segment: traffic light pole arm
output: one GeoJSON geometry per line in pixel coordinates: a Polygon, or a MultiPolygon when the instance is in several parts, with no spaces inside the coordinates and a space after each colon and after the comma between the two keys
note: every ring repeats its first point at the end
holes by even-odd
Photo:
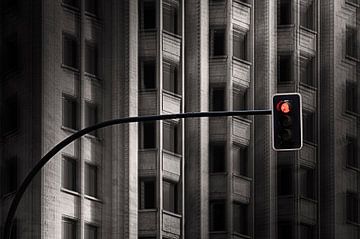
{"type": "Polygon", "coordinates": [[[98,129],[104,128],[109,126],[127,123],[150,121],[161,120],[190,118],[213,117],[235,116],[250,115],[271,115],[273,111],[269,110],[245,110],[243,111],[225,111],[203,112],[194,112],[174,114],[142,116],[125,118],[116,119],[107,121],[88,127],[76,132],[63,140],[50,150],[35,166],[26,177],[16,192],[13,200],[10,206],[8,214],[5,222],[4,239],[10,239],[10,235],[12,222],[16,212],[17,208],[22,197],[27,188],[39,171],[44,167],[46,163],[50,161],[52,157],[69,144],[82,136],[98,129]]]}

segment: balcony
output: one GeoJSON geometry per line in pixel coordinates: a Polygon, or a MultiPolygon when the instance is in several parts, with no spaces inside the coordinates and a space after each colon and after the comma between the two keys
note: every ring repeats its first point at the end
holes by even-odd
{"type": "Polygon", "coordinates": [[[222,141],[226,140],[227,128],[227,118],[210,118],[209,121],[209,128],[211,129],[209,133],[210,135],[210,139],[213,141],[222,141]]]}
{"type": "Polygon", "coordinates": [[[301,164],[305,166],[309,166],[309,167],[313,168],[316,166],[317,152],[316,146],[306,143],[304,143],[299,155],[301,164]]]}
{"type": "Polygon", "coordinates": [[[170,212],[164,211],[163,212],[163,230],[165,233],[166,234],[172,238],[180,238],[181,232],[181,215],[178,215],[170,212]]]}
{"type": "Polygon", "coordinates": [[[313,200],[309,199],[301,198],[300,201],[300,221],[308,224],[316,224],[317,218],[317,202],[313,200]]]}
{"type": "Polygon", "coordinates": [[[181,156],[167,151],[163,151],[163,176],[168,179],[173,181],[177,182],[180,180],[181,170],[181,161],[182,157],[181,156]]]}
{"type": "Polygon", "coordinates": [[[227,6],[226,2],[228,1],[222,1],[212,2],[210,1],[209,11],[210,13],[209,22],[211,23],[209,24],[210,26],[217,25],[226,25],[227,21],[227,6]]]}
{"type": "Polygon", "coordinates": [[[175,63],[179,63],[180,62],[181,52],[181,41],[182,41],[180,36],[170,33],[166,31],[163,31],[163,56],[165,60],[168,60],[175,63]]]}
{"type": "Polygon", "coordinates": [[[156,149],[142,149],[138,151],[139,169],[139,176],[145,177],[148,176],[154,176],[156,175],[157,163],[157,154],[158,150],[156,149]]]}
{"type": "Polygon", "coordinates": [[[300,50],[301,52],[305,52],[311,55],[315,55],[316,54],[317,46],[317,33],[314,31],[310,30],[306,28],[300,27],[299,31],[300,37],[300,50]]]}
{"type": "Polygon", "coordinates": [[[147,91],[143,91],[139,92],[138,96],[139,98],[139,115],[153,115],[157,114],[157,104],[158,106],[157,97],[157,91],[155,90],[145,90],[147,91]]]}
{"type": "Polygon", "coordinates": [[[211,173],[210,176],[210,188],[209,186],[210,195],[214,197],[220,197],[226,194],[227,190],[227,173],[211,173]]]}
{"type": "Polygon", "coordinates": [[[153,30],[144,30],[140,32],[139,37],[139,43],[140,41],[139,48],[139,52],[141,55],[141,57],[154,57],[156,56],[157,42],[157,33],[156,29],[151,29],[153,30]]]}
{"type": "Polygon", "coordinates": [[[233,1],[233,9],[232,7],[233,15],[233,23],[245,29],[249,29],[251,27],[249,27],[251,23],[251,5],[241,2],[237,1],[233,1]]]}
{"type": "Polygon", "coordinates": [[[237,85],[241,86],[245,88],[249,88],[251,79],[251,63],[243,60],[238,59],[233,57],[232,64],[232,69],[233,83],[237,85]]]}
{"type": "Polygon", "coordinates": [[[308,109],[312,111],[315,111],[317,106],[317,93],[316,88],[306,85],[300,84],[299,92],[301,93],[302,97],[302,101],[304,108],[308,109]]]}
{"type": "Polygon", "coordinates": [[[239,117],[233,117],[232,120],[232,129],[234,141],[244,145],[249,145],[250,141],[250,137],[251,131],[250,133],[251,127],[251,122],[250,120],[239,117]]]}
{"type": "Polygon", "coordinates": [[[145,210],[139,210],[138,215],[138,226],[139,234],[153,233],[154,232],[157,230],[158,224],[157,226],[158,221],[157,214],[157,210],[155,209],[149,209],[145,210]]]}
{"type": "Polygon", "coordinates": [[[251,194],[251,179],[249,178],[244,177],[235,175],[233,175],[233,179],[232,182],[233,188],[234,198],[244,203],[248,203],[250,202],[251,194]]]}
{"type": "Polygon", "coordinates": [[[277,32],[278,36],[277,38],[278,42],[277,47],[278,45],[278,51],[285,52],[290,52],[294,51],[295,47],[294,45],[295,39],[295,29],[293,25],[281,25],[283,26],[278,26],[277,32]]]}
{"type": "Polygon", "coordinates": [[[181,105],[182,101],[181,96],[178,95],[164,90],[163,93],[163,109],[162,109],[164,114],[170,114],[181,113],[181,105]]]}
{"type": "Polygon", "coordinates": [[[209,72],[210,82],[211,84],[216,83],[225,83],[227,79],[227,57],[218,57],[214,58],[211,58],[209,64],[209,72]]]}

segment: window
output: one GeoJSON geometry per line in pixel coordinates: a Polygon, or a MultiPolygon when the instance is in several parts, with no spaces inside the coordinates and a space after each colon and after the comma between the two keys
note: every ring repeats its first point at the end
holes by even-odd
{"type": "Polygon", "coordinates": [[[98,76],[98,49],[96,44],[92,43],[86,42],[85,49],[85,71],[90,74],[94,76],[98,76]]]}
{"type": "Polygon", "coordinates": [[[98,0],[86,0],[85,3],[85,11],[92,14],[96,16],[97,14],[98,16],[98,0]]]}
{"type": "Polygon", "coordinates": [[[80,4],[80,1],[78,0],[63,0],[63,3],[76,8],[79,8],[80,4]]]}
{"type": "Polygon", "coordinates": [[[244,60],[248,60],[247,55],[247,37],[248,33],[243,31],[234,31],[233,34],[233,53],[234,57],[244,60]]]}
{"type": "Polygon", "coordinates": [[[19,54],[18,50],[19,48],[18,43],[18,39],[17,34],[13,34],[5,38],[3,44],[1,63],[2,67],[1,68],[2,73],[6,74],[12,71],[15,71],[19,69],[19,54]]]}
{"type": "Polygon", "coordinates": [[[178,154],[181,154],[181,129],[180,124],[177,124],[168,122],[164,122],[163,127],[163,145],[164,149],[170,152],[178,154]]]}
{"type": "Polygon", "coordinates": [[[211,91],[211,102],[210,109],[213,111],[224,111],[225,109],[225,88],[223,87],[219,87],[215,88],[212,88],[211,91]]]}
{"type": "Polygon", "coordinates": [[[292,56],[290,55],[278,55],[278,61],[277,63],[278,69],[277,73],[278,83],[280,83],[292,81],[291,70],[292,56]]]}
{"type": "Polygon", "coordinates": [[[77,160],[73,158],[68,157],[64,157],[62,163],[62,187],[69,190],[73,191],[77,191],[78,190],[77,179],[77,170],[78,172],[77,160]]]}
{"type": "Polygon", "coordinates": [[[235,89],[233,91],[233,110],[246,110],[247,108],[247,89],[243,89],[239,90],[235,89]]]}
{"type": "Polygon", "coordinates": [[[233,147],[232,152],[233,150],[233,165],[234,173],[238,174],[236,175],[248,176],[248,171],[247,169],[248,165],[247,147],[243,146],[239,146],[234,144],[233,147]]]}
{"type": "Polygon", "coordinates": [[[156,148],[156,122],[152,121],[150,122],[144,122],[140,123],[139,138],[139,145],[140,149],[151,149],[156,148]]]}
{"type": "Polygon", "coordinates": [[[98,198],[98,189],[97,191],[98,185],[98,178],[97,171],[98,173],[97,166],[86,163],[85,166],[85,194],[96,198],[97,196],[98,198]]]}
{"type": "Polygon", "coordinates": [[[16,0],[3,0],[1,6],[3,10],[6,10],[10,8],[17,8],[18,6],[18,1],[16,0]]]}
{"type": "Polygon", "coordinates": [[[215,201],[211,201],[210,204],[210,231],[226,231],[226,211],[225,200],[217,200],[215,201]]]}
{"type": "Polygon", "coordinates": [[[164,181],[163,184],[163,206],[164,210],[175,213],[178,213],[178,186],[177,184],[172,182],[164,181]]]}
{"type": "Polygon", "coordinates": [[[279,8],[278,21],[278,25],[285,25],[290,24],[292,23],[291,14],[292,10],[291,5],[291,0],[278,0],[279,2],[279,8]]]}
{"type": "Polygon", "coordinates": [[[244,235],[248,235],[248,206],[247,204],[239,203],[234,203],[233,207],[233,224],[234,222],[233,228],[234,232],[244,235]]]}
{"type": "Polygon", "coordinates": [[[305,1],[301,1],[300,4],[300,24],[301,26],[311,30],[315,30],[315,26],[314,22],[315,18],[315,7],[314,0],[309,0],[305,1]]]}
{"type": "Polygon", "coordinates": [[[139,209],[155,209],[156,207],[156,194],[155,179],[147,179],[143,178],[139,180],[139,209]]]}
{"type": "Polygon", "coordinates": [[[347,80],[346,83],[346,111],[354,113],[358,113],[358,96],[357,91],[358,93],[358,87],[356,82],[353,82],[349,80],[347,80]]]}
{"type": "Polygon", "coordinates": [[[310,86],[314,86],[315,80],[315,70],[314,72],[315,66],[315,61],[313,56],[305,57],[307,56],[301,56],[300,59],[300,80],[301,82],[310,86]]]}
{"type": "Polygon", "coordinates": [[[1,117],[2,121],[1,120],[2,126],[2,134],[5,135],[13,132],[17,130],[18,126],[18,104],[17,93],[6,98],[3,103],[2,110],[2,115],[5,117],[1,117]]]}
{"type": "Polygon", "coordinates": [[[212,173],[225,172],[226,168],[226,160],[225,149],[226,145],[225,142],[218,142],[214,143],[210,143],[210,173],[212,173]]]}
{"type": "Polygon", "coordinates": [[[315,114],[314,112],[310,112],[304,111],[303,114],[303,136],[304,140],[309,141],[307,142],[315,143],[316,139],[316,127],[315,114]]]}
{"type": "Polygon", "coordinates": [[[85,224],[85,238],[88,239],[97,239],[98,237],[98,227],[95,226],[90,224],[85,224]]]}
{"type": "Polygon", "coordinates": [[[164,86],[163,86],[165,90],[178,94],[180,93],[180,89],[178,79],[178,70],[176,65],[170,63],[164,62],[163,67],[163,82],[164,86]]]}
{"type": "Polygon", "coordinates": [[[73,97],[69,96],[63,95],[63,126],[64,126],[71,129],[78,129],[78,118],[77,99],[73,97]]]}
{"type": "Polygon", "coordinates": [[[358,208],[359,201],[357,193],[349,192],[347,192],[346,195],[346,214],[348,222],[359,223],[359,219],[358,214],[359,206],[358,208]]]}
{"type": "Polygon", "coordinates": [[[357,29],[354,27],[346,27],[346,56],[347,56],[358,59],[356,58],[358,57],[357,50],[358,52],[357,45],[357,29]]]}
{"type": "Polygon", "coordinates": [[[286,239],[293,238],[292,231],[292,226],[290,222],[285,222],[279,221],[278,224],[278,239],[286,239]]]}
{"type": "MultiPolygon", "coordinates": [[[[93,103],[85,102],[85,127],[87,127],[95,125],[98,123],[98,109],[97,105],[93,103]]],[[[90,134],[94,136],[97,136],[97,131],[93,131],[88,134],[90,134]]]]}
{"type": "Polygon", "coordinates": [[[359,0],[347,0],[344,2],[352,3],[356,5],[360,4],[359,3],[359,0]]]}
{"type": "Polygon", "coordinates": [[[303,197],[311,199],[316,199],[316,195],[315,194],[316,190],[317,179],[316,181],[315,173],[314,169],[301,167],[300,170],[300,195],[303,197]]]}
{"type": "Polygon", "coordinates": [[[315,238],[315,234],[313,233],[315,233],[314,226],[305,224],[300,224],[300,239],[311,239],[315,238]]]}
{"type": "Polygon", "coordinates": [[[357,139],[353,137],[349,137],[348,135],[347,139],[346,152],[346,159],[347,165],[355,168],[359,168],[359,161],[358,163],[359,157],[358,159],[357,139]]]}
{"type": "Polygon", "coordinates": [[[175,0],[169,1],[171,0],[165,0],[163,3],[163,29],[167,31],[174,34],[179,34],[179,25],[178,27],[179,21],[178,22],[179,15],[179,5],[178,1],[173,1],[175,0]]]}
{"type": "Polygon", "coordinates": [[[212,40],[210,45],[211,47],[211,52],[210,50],[211,56],[224,56],[226,55],[225,50],[225,29],[213,29],[212,31],[211,29],[211,34],[212,40]]]}
{"type": "Polygon", "coordinates": [[[142,29],[155,29],[156,27],[156,2],[152,0],[144,0],[140,2],[140,19],[139,24],[142,29]]]}
{"type": "Polygon", "coordinates": [[[78,41],[76,37],[68,34],[63,34],[63,65],[70,67],[74,69],[78,69],[79,65],[79,47],[78,41]]]}
{"type": "Polygon", "coordinates": [[[142,61],[141,65],[140,66],[140,73],[141,81],[138,82],[141,83],[141,84],[139,88],[142,89],[155,89],[156,87],[156,63],[153,59],[152,61],[142,61]]]}
{"type": "Polygon", "coordinates": [[[63,234],[62,239],[76,239],[77,237],[77,224],[75,220],[68,218],[63,218],[62,221],[62,230],[63,234]]]}
{"type": "Polygon", "coordinates": [[[286,195],[290,195],[293,194],[292,171],[292,170],[291,166],[286,166],[278,165],[277,179],[277,183],[278,189],[277,187],[278,196],[286,195]]]}
{"type": "Polygon", "coordinates": [[[18,161],[16,157],[11,157],[13,158],[6,159],[2,168],[3,172],[2,171],[2,176],[3,176],[1,185],[2,191],[2,195],[5,195],[16,191],[17,190],[18,178],[18,171],[17,167],[18,161]]]}

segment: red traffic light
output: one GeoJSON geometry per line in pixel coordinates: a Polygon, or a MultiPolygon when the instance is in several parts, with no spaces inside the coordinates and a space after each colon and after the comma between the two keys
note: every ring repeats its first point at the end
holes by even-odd
{"type": "Polygon", "coordinates": [[[282,113],[286,113],[286,114],[290,112],[291,110],[291,105],[289,101],[280,101],[277,105],[277,107],[276,107],[278,111],[281,111],[282,113]]]}

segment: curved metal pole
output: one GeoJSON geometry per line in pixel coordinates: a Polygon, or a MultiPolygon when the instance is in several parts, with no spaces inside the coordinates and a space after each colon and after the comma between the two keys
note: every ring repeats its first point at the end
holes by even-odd
{"type": "Polygon", "coordinates": [[[27,188],[33,179],[36,175],[55,154],[72,142],[80,137],[93,131],[102,128],[114,125],[126,123],[149,121],[173,119],[188,118],[211,117],[235,116],[248,115],[271,115],[273,111],[269,110],[246,110],[244,111],[226,111],[204,112],[195,112],[174,114],[162,115],[141,116],[135,117],[123,118],[106,121],[92,126],[88,127],[76,132],[63,140],[50,150],[35,166],[26,177],[16,192],[8,213],[5,224],[4,239],[10,239],[12,222],[16,212],[17,208],[22,197],[27,188]]]}

